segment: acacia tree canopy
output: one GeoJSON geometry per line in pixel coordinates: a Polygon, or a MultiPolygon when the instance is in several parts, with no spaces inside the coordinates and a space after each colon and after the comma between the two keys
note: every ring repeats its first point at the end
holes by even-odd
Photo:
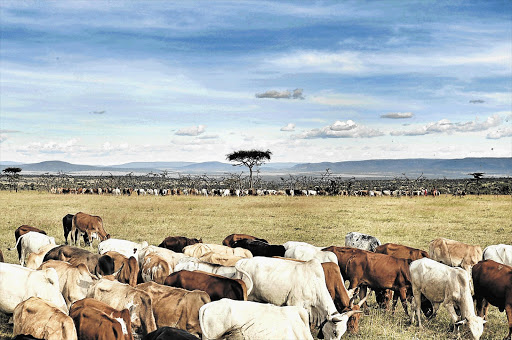
{"type": "Polygon", "coordinates": [[[253,189],[253,172],[252,168],[255,166],[260,166],[271,159],[272,152],[269,150],[264,151],[260,150],[253,149],[251,150],[241,150],[235,151],[226,155],[226,159],[231,162],[238,162],[232,166],[241,166],[243,165],[248,167],[250,172],[250,188],[253,189]]]}

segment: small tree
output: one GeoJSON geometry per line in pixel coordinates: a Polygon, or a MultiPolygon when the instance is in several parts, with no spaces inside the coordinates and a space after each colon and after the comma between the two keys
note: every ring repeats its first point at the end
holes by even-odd
{"type": "Polygon", "coordinates": [[[8,167],[3,170],[4,175],[8,177],[7,178],[9,183],[10,190],[15,189],[16,193],[18,188],[19,174],[22,170],[21,168],[17,167],[8,167]]]}
{"type": "Polygon", "coordinates": [[[269,150],[264,151],[258,150],[252,149],[254,150],[242,150],[236,151],[226,155],[226,159],[231,162],[238,162],[232,166],[241,166],[243,165],[249,168],[250,189],[253,189],[253,166],[260,166],[271,159],[272,152],[269,150]]]}

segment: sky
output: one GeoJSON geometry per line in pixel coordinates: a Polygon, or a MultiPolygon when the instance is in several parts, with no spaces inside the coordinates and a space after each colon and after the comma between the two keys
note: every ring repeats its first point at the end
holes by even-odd
{"type": "Polygon", "coordinates": [[[492,157],[512,157],[512,1],[102,1],[2,1],[0,5],[0,160],[27,163],[56,160],[80,164],[111,165],[130,162],[185,161],[189,162],[226,161],[226,154],[237,150],[252,149],[271,150],[271,162],[334,162],[375,159],[492,157]]]}

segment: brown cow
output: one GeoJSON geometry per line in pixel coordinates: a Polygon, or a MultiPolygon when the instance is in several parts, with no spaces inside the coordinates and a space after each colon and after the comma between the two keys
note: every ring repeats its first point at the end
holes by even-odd
{"type": "Polygon", "coordinates": [[[508,322],[509,330],[508,335],[503,339],[508,340],[512,339],[512,267],[498,263],[492,260],[486,260],[480,262],[473,266],[472,273],[474,288],[474,298],[476,302],[477,315],[486,318],[489,303],[497,307],[502,313],[505,309],[508,322]]]}
{"type": "Polygon", "coordinates": [[[86,298],[76,301],[71,307],[69,314],[73,319],[80,339],[106,339],[133,340],[130,316],[128,309],[118,310],[98,300],[91,298],[86,298]]]}
{"type": "Polygon", "coordinates": [[[109,251],[103,254],[110,256],[114,261],[114,271],[116,280],[122,283],[128,283],[130,286],[135,287],[137,283],[137,280],[139,272],[139,266],[136,259],[132,256],[129,258],[117,252],[113,251],[109,251]]]}
{"type": "Polygon", "coordinates": [[[56,260],[65,261],[75,265],[82,263],[86,265],[89,272],[97,276],[114,274],[114,261],[110,256],[104,255],[94,254],[84,249],[66,245],[62,245],[48,251],[44,257],[43,262],[50,260],[56,260]]]}
{"type": "Polygon", "coordinates": [[[391,289],[395,292],[393,306],[393,311],[399,295],[405,312],[408,314],[407,303],[407,299],[412,297],[412,287],[409,268],[409,264],[410,260],[401,259],[388,255],[368,252],[366,253],[352,256],[348,261],[346,265],[346,270],[347,278],[350,282],[349,288],[352,289],[362,284],[367,286],[375,290],[391,289]]]}
{"type": "Polygon", "coordinates": [[[245,234],[232,234],[228,236],[223,240],[222,244],[226,246],[232,247],[234,243],[240,240],[246,239],[249,240],[258,240],[263,242],[268,243],[265,239],[257,238],[253,236],[245,234]]]}
{"type": "Polygon", "coordinates": [[[377,247],[375,251],[377,253],[385,254],[393,256],[398,258],[409,259],[412,261],[425,257],[428,257],[428,253],[426,251],[410,247],[403,245],[391,243],[387,243],[377,247]]]}
{"type": "Polygon", "coordinates": [[[183,252],[183,248],[189,245],[195,244],[198,243],[202,243],[202,239],[189,238],[181,236],[170,236],[165,238],[159,246],[164,248],[169,249],[175,252],[183,252]]]}
{"type": "Polygon", "coordinates": [[[196,289],[204,291],[210,296],[212,302],[224,298],[229,298],[235,300],[242,300],[247,301],[247,289],[245,284],[246,283],[239,279],[232,279],[221,276],[200,271],[190,271],[182,270],[171,274],[165,279],[164,284],[170,286],[187,289],[188,290],[196,290],[196,289]]]}
{"type": "Polygon", "coordinates": [[[100,216],[94,216],[81,212],[79,212],[73,216],[72,221],[71,236],[71,240],[76,246],[77,240],[80,244],[79,236],[86,235],[90,246],[92,247],[93,238],[100,239],[98,240],[103,241],[110,238],[110,234],[106,233],[103,227],[103,222],[100,216]]]}
{"type": "Polygon", "coordinates": [[[18,304],[13,311],[13,320],[14,324],[13,331],[13,335],[25,334],[34,336],[36,338],[51,340],[77,340],[77,334],[72,319],[57,307],[46,300],[36,297],[30,297],[30,298],[18,304]]]}
{"type": "Polygon", "coordinates": [[[153,306],[153,310],[157,327],[172,326],[189,332],[197,336],[201,336],[201,329],[199,321],[199,309],[205,304],[211,302],[209,295],[205,291],[195,290],[191,291],[189,290],[162,285],[154,282],[149,282],[137,285],[137,289],[143,290],[151,296],[153,306]]]}
{"type": "Polygon", "coordinates": [[[471,273],[471,267],[483,259],[483,253],[481,247],[478,245],[471,245],[456,241],[444,238],[438,238],[431,241],[429,245],[429,257],[432,259],[450,266],[456,266],[461,267],[471,273]]]}

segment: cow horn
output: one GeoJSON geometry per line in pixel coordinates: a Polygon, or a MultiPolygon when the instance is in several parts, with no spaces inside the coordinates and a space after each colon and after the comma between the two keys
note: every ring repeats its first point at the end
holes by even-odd
{"type": "Polygon", "coordinates": [[[360,300],[358,304],[360,308],[364,303],[365,303],[368,297],[368,293],[364,298],[360,300]]]}
{"type": "Polygon", "coordinates": [[[363,311],[359,310],[352,310],[347,312],[346,312],[341,315],[343,315],[348,317],[349,318],[355,314],[359,313],[363,313],[363,311]]]}
{"type": "Polygon", "coordinates": [[[119,270],[111,274],[115,277],[120,273],[120,272],[123,268],[125,263],[123,261],[123,263],[119,269],[119,270]]]}

